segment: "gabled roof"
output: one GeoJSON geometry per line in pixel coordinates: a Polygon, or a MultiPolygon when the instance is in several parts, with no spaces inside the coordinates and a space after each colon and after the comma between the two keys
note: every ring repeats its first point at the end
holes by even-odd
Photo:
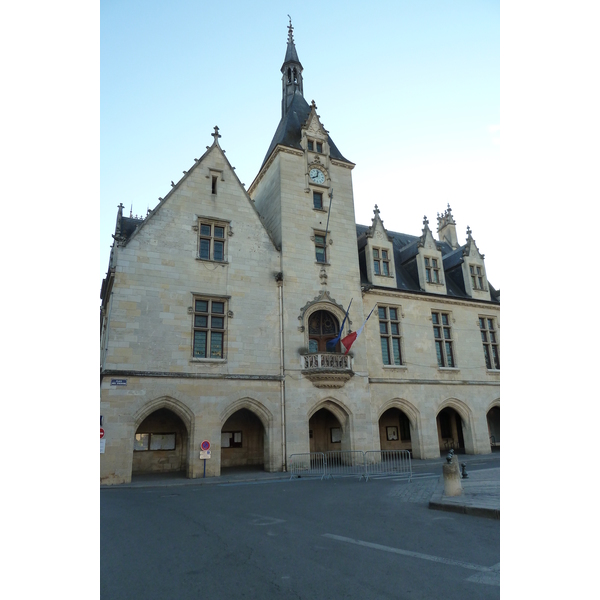
{"type": "MultiPolygon", "coordinates": [[[[418,243],[422,236],[417,236],[391,231],[388,228],[387,233],[392,238],[397,289],[407,291],[422,292],[418,282],[410,271],[410,259],[418,253],[418,243]]],[[[462,261],[464,246],[454,250],[448,243],[435,240],[436,247],[441,251],[444,269],[447,272],[462,261]]],[[[368,226],[356,224],[356,228],[361,284],[369,284],[366,269],[366,262],[364,254],[360,252],[367,244],[367,235],[371,228],[368,226]]],[[[451,297],[471,299],[464,289],[464,282],[461,286],[462,278],[454,278],[447,276],[445,279],[447,296],[451,297]]],[[[499,294],[488,281],[492,302],[499,302],[499,294]]]]}
{"type": "MultiPolygon", "coordinates": [[[[306,123],[311,111],[311,108],[304,98],[301,92],[296,90],[293,98],[287,110],[286,114],[282,117],[262,164],[261,169],[265,164],[277,145],[281,145],[302,150],[301,141],[302,126],[306,123]]],[[[330,149],[330,157],[350,163],[340,152],[335,145],[331,137],[328,137],[328,142],[330,149]]]]}

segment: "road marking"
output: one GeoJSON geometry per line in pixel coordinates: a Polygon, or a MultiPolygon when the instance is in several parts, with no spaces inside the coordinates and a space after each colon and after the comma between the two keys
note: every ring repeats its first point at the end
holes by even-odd
{"type": "Polygon", "coordinates": [[[481,573],[489,573],[495,570],[496,565],[493,567],[486,567],[452,559],[425,554],[372,543],[336,535],[330,534],[323,534],[324,537],[361,546],[393,553],[411,557],[449,565],[458,566],[463,568],[477,571],[481,573]]]}

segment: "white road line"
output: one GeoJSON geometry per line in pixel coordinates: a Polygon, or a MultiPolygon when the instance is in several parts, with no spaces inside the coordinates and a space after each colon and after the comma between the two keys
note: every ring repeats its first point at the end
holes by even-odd
{"type": "Polygon", "coordinates": [[[395,548],[363,541],[331,534],[323,534],[324,537],[361,546],[384,551],[411,557],[460,567],[484,573],[491,572],[497,566],[491,567],[486,567],[469,563],[421,553],[395,548]]]}

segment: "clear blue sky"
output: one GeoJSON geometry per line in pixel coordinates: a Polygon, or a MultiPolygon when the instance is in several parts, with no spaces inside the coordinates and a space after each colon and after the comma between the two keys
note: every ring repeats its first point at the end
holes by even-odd
{"type": "Polygon", "coordinates": [[[464,241],[468,224],[479,248],[485,255],[489,280],[498,288],[501,282],[499,210],[500,40],[499,2],[495,0],[330,1],[317,4],[296,1],[218,2],[175,0],[171,2],[103,0],[100,5],[101,67],[100,173],[101,227],[100,280],[106,274],[118,203],[140,216],[155,205],[212,142],[213,126],[219,125],[222,145],[242,182],[249,187],[257,173],[280,118],[281,68],[286,48],[288,13],[292,18],[297,51],[304,68],[304,94],[308,102],[315,100],[322,121],[343,155],[356,164],[353,174],[356,222],[369,225],[377,203],[387,229],[419,235],[425,214],[435,234],[436,215],[451,203],[460,241],[464,241]]]}

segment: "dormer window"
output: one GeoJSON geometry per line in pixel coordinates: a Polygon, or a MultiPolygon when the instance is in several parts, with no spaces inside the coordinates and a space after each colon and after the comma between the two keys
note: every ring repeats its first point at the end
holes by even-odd
{"type": "Polygon", "coordinates": [[[484,280],[483,271],[482,267],[474,265],[469,265],[472,288],[478,290],[484,290],[484,280]]]}
{"type": "Polygon", "coordinates": [[[425,274],[427,283],[432,283],[439,284],[441,283],[439,263],[437,258],[426,257],[424,258],[425,268],[425,274]]]}
{"type": "Polygon", "coordinates": [[[390,276],[389,255],[388,250],[373,248],[373,262],[374,274],[379,275],[390,276]]]}

